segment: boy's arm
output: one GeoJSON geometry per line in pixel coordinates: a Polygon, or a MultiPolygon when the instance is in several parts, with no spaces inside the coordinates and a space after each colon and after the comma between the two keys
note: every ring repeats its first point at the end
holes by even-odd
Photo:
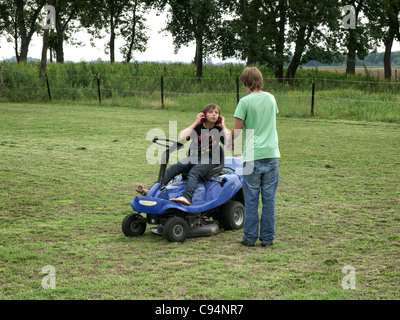
{"type": "Polygon", "coordinates": [[[234,139],[238,136],[239,136],[241,131],[243,127],[243,120],[239,118],[235,118],[235,120],[233,128],[231,132],[232,138],[234,139]]]}
{"type": "Polygon", "coordinates": [[[229,139],[227,139],[227,148],[231,148],[231,150],[234,150],[234,139],[239,136],[243,127],[243,120],[239,118],[235,118],[235,120],[233,128],[229,136],[229,139]]]}
{"type": "Polygon", "coordinates": [[[204,115],[201,111],[196,117],[196,119],[194,123],[185,129],[181,131],[180,136],[179,134],[179,139],[183,141],[186,141],[189,136],[190,138],[190,136],[192,132],[201,121],[202,117],[204,117],[204,115]]]}

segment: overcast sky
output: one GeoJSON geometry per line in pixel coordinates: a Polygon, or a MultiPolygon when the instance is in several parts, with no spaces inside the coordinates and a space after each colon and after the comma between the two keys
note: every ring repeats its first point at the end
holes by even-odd
{"type": "MultiPolygon", "coordinates": [[[[154,10],[149,15],[146,23],[149,29],[148,34],[149,39],[147,45],[147,51],[142,53],[134,52],[134,59],[141,61],[160,61],[164,60],[178,62],[190,62],[194,59],[195,51],[195,46],[194,42],[187,47],[182,47],[175,55],[172,37],[169,33],[164,32],[159,33],[165,26],[166,16],[166,12],[157,16],[154,10]]],[[[96,60],[99,58],[110,61],[109,54],[104,53],[104,48],[109,39],[96,40],[97,47],[93,48],[89,43],[90,36],[86,32],[82,32],[74,36],[80,41],[87,42],[86,46],[77,48],[68,44],[64,44],[64,56],[65,60],[78,62],[83,60],[88,61],[96,60]]],[[[4,37],[0,39],[0,60],[7,59],[15,56],[15,52],[13,43],[8,43],[4,37]]],[[[28,54],[29,57],[41,59],[42,37],[38,36],[34,36],[30,44],[28,54]]],[[[123,43],[123,40],[117,38],[115,51],[116,61],[122,61],[123,57],[119,50],[123,43]]],[[[212,62],[221,62],[221,59],[212,58],[212,62]]],[[[232,59],[227,62],[236,61],[232,59]]]]}
{"type": "MultiPolygon", "coordinates": [[[[134,58],[139,61],[161,61],[163,60],[177,62],[192,62],[195,52],[195,46],[194,42],[187,47],[182,47],[175,55],[171,35],[164,32],[160,33],[161,29],[165,27],[166,13],[161,13],[158,17],[153,10],[149,15],[146,23],[149,27],[148,34],[149,38],[146,52],[142,53],[134,52],[134,58]]],[[[94,48],[89,45],[89,37],[86,33],[82,32],[75,36],[81,41],[87,42],[86,46],[79,48],[65,44],[64,47],[64,56],[65,60],[78,62],[83,60],[88,61],[96,60],[99,58],[106,61],[109,60],[109,55],[105,54],[103,49],[108,39],[101,40],[97,40],[97,47],[94,48]]],[[[4,37],[0,39],[0,60],[7,59],[15,56],[14,45],[6,41],[4,37]]],[[[29,57],[41,59],[42,37],[34,36],[30,44],[28,55],[29,57]]],[[[116,61],[122,61],[122,55],[119,51],[119,47],[124,43],[119,39],[117,39],[115,53],[116,57],[116,61]]],[[[391,51],[400,51],[399,42],[395,42],[391,51]]],[[[211,58],[214,63],[223,61],[221,59],[211,58]]],[[[233,58],[225,62],[237,62],[233,58]]],[[[383,51],[383,47],[382,49],[377,51],[383,51]]]]}

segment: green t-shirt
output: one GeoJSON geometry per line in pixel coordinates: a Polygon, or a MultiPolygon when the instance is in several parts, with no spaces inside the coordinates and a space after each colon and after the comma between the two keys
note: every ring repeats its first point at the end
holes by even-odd
{"type": "Polygon", "coordinates": [[[233,117],[238,118],[243,119],[243,137],[244,147],[242,157],[242,161],[250,161],[267,158],[279,158],[280,154],[278,144],[278,136],[276,128],[276,114],[279,112],[277,106],[276,101],[273,95],[266,92],[260,93],[251,93],[241,99],[240,99],[233,117]]]}

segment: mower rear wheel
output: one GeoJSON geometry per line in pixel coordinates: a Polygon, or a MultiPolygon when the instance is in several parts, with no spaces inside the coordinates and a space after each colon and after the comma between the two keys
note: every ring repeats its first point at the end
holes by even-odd
{"type": "Polygon", "coordinates": [[[238,201],[235,201],[231,200],[226,203],[222,209],[220,221],[221,221],[223,225],[226,230],[239,229],[243,228],[244,218],[244,207],[242,203],[238,201]]]}
{"type": "Polygon", "coordinates": [[[142,222],[139,222],[139,219],[140,215],[136,213],[131,213],[125,217],[122,223],[122,230],[126,237],[127,236],[135,237],[138,236],[143,235],[146,229],[146,223],[142,222]]]}
{"type": "Polygon", "coordinates": [[[169,219],[168,219],[164,226],[163,231],[164,235],[169,242],[182,242],[186,239],[188,234],[189,226],[186,220],[180,217],[173,217],[169,219]]]}

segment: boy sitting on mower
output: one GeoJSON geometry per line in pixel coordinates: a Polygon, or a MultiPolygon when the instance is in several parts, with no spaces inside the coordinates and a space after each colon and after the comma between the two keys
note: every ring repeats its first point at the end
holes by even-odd
{"type": "MultiPolygon", "coordinates": [[[[226,139],[229,138],[230,132],[226,127],[224,117],[220,115],[220,108],[215,104],[209,104],[204,107],[202,112],[198,113],[194,122],[180,133],[180,139],[184,141],[193,140],[190,147],[188,157],[168,167],[164,175],[163,184],[166,185],[176,176],[180,174],[187,174],[187,185],[182,195],[176,198],[168,199],[172,201],[188,205],[192,204],[192,198],[197,186],[198,182],[208,174],[211,170],[219,165],[220,158],[219,155],[219,142],[225,144],[226,139]]],[[[139,185],[138,190],[142,195],[146,195],[148,190],[139,185]]]]}

